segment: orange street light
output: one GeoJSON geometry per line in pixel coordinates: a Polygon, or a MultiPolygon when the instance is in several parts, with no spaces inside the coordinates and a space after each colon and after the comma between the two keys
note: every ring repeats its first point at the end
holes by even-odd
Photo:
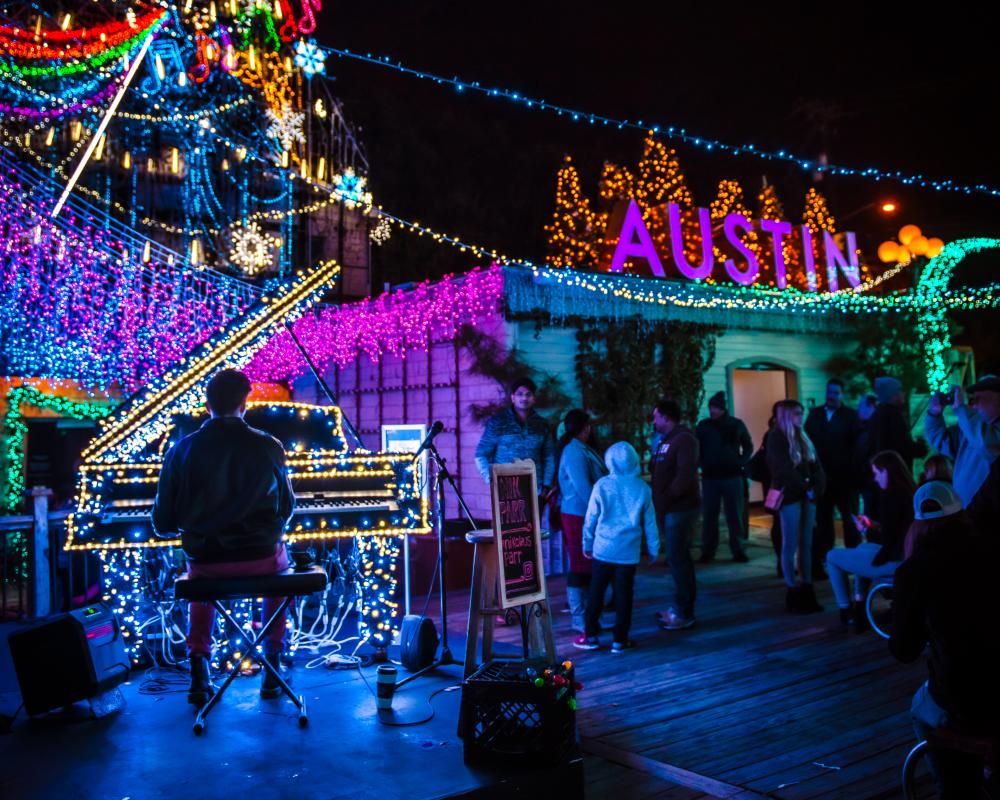
{"type": "Polygon", "coordinates": [[[885,201],[881,206],[882,212],[887,213],[892,213],[897,210],[897,206],[894,202],[890,201],[885,201]]]}

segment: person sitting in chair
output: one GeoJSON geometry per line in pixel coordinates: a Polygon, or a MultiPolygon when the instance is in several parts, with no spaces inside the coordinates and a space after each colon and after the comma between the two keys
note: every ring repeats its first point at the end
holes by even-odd
{"type": "MultiPolygon", "coordinates": [[[[283,446],[277,439],[248,425],[243,419],[252,384],[240,370],[224,369],[212,376],[207,388],[207,406],[211,416],[197,431],[181,439],[167,451],[158,484],[153,513],[153,525],[159,535],[180,535],[190,578],[220,578],[268,575],[290,567],[281,534],[294,509],[294,497],[287,473],[283,446]]],[[[203,706],[215,692],[209,670],[214,612],[210,603],[191,602],[187,642],[192,678],[187,700],[194,705],[203,706]]],[[[278,671],[285,627],[284,619],[277,620],[270,630],[263,655],[278,671]]],[[[281,692],[277,680],[265,669],[260,693],[263,698],[277,698],[281,692]]],[[[266,598],[263,611],[265,621],[278,609],[284,598],[266,598]]]]}

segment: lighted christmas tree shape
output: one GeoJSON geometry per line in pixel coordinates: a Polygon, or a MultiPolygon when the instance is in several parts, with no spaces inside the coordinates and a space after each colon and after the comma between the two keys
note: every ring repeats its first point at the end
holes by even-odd
{"type": "Polygon", "coordinates": [[[827,231],[832,234],[836,232],[835,219],[829,209],[826,199],[823,194],[814,188],[810,188],[806,195],[802,221],[812,235],[812,245],[813,261],[816,266],[817,281],[820,285],[825,274],[824,264],[823,231],[827,231]]]}
{"type": "MultiPolygon", "coordinates": [[[[801,268],[801,256],[798,243],[802,242],[797,232],[790,237],[783,237],[782,247],[789,285],[803,290],[807,288],[807,280],[801,268]]],[[[758,218],[773,221],[781,221],[785,219],[783,207],[772,184],[767,183],[765,178],[764,186],[758,197],[758,218]]],[[[771,286],[775,286],[772,251],[773,247],[767,236],[761,236],[761,244],[770,257],[763,259],[760,282],[771,286]]]]}
{"type": "Polygon", "coordinates": [[[581,189],[579,176],[568,155],[557,175],[556,205],[551,224],[544,226],[548,236],[548,263],[555,267],[565,267],[577,269],[595,269],[597,265],[598,248],[606,223],[606,215],[592,211],[588,200],[581,189]]]}
{"type": "MultiPolygon", "coordinates": [[[[725,179],[719,183],[716,199],[711,202],[709,208],[714,227],[721,224],[729,214],[739,214],[749,219],[753,216],[745,204],[743,190],[738,181],[725,179]]],[[[740,239],[755,255],[759,265],[763,260],[763,250],[759,235],[754,229],[741,234],[740,239]]],[[[715,260],[717,265],[721,265],[730,255],[723,251],[717,243],[714,247],[715,260]]]]}
{"type": "Polygon", "coordinates": [[[611,162],[605,161],[598,187],[601,199],[609,201],[624,200],[634,196],[635,178],[629,170],[611,162]]]}

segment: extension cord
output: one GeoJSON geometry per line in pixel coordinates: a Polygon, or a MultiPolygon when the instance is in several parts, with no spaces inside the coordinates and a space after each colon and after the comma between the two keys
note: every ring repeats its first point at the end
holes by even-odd
{"type": "Polygon", "coordinates": [[[357,657],[354,657],[333,653],[325,657],[324,663],[325,667],[332,669],[342,666],[353,666],[357,665],[358,661],[357,657]]]}

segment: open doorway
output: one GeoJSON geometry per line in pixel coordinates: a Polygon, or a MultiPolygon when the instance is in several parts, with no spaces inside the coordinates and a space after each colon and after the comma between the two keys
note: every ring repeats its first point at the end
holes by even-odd
{"type": "MultiPolygon", "coordinates": [[[[766,432],[773,404],[787,398],[796,399],[798,394],[797,375],[793,368],[769,361],[743,360],[727,366],[730,382],[733,414],[744,421],[751,435],[755,448],[759,447],[766,432]]],[[[750,502],[757,502],[763,500],[760,483],[752,483],[750,489],[750,502]]]]}

